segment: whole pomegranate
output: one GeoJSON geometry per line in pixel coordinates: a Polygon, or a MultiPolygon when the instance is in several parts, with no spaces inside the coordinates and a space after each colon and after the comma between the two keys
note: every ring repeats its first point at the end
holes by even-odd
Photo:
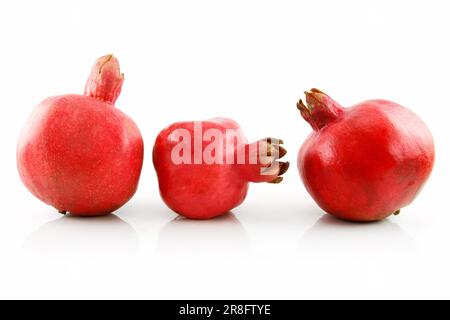
{"type": "Polygon", "coordinates": [[[268,138],[249,144],[238,124],[232,120],[223,118],[218,118],[204,121],[179,122],[171,125],[160,132],[156,140],[153,150],[153,161],[158,178],[161,197],[172,210],[186,217],[194,219],[206,219],[223,215],[242,203],[246,196],[249,182],[265,182],[278,183],[282,181],[281,175],[285,173],[289,166],[289,162],[281,162],[277,160],[286,154],[286,150],[280,146],[283,142],[277,139],[268,138]]]}
{"type": "Polygon", "coordinates": [[[431,173],[434,162],[434,145],[432,135],[424,123],[414,113],[398,104],[384,100],[371,100],[360,103],[349,108],[344,108],[326,94],[316,89],[312,89],[306,93],[306,105],[300,100],[297,105],[303,117],[312,127],[314,131],[303,144],[298,155],[298,169],[307,190],[322,209],[339,218],[355,221],[373,221],[385,218],[392,214],[398,214],[402,208],[411,203],[421,190],[431,173]]]}
{"type": "Polygon", "coordinates": [[[124,78],[120,71],[118,60],[111,55],[99,58],[94,64],[83,95],[70,94],[51,97],[40,103],[32,113],[20,136],[17,148],[17,165],[21,179],[30,192],[44,202],[54,207],[61,213],[69,212],[74,215],[87,216],[98,216],[114,211],[126,203],[134,194],[137,188],[143,160],[143,141],[139,130],[133,121],[113,105],[119,96],[124,78]]]}

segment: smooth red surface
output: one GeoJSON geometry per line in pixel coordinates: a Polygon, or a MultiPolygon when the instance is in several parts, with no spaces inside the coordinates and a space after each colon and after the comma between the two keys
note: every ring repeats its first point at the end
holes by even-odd
{"type": "MultiPolygon", "coordinates": [[[[194,121],[175,123],[161,131],[156,139],[153,151],[153,161],[158,177],[160,193],[162,198],[169,208],[181,215],[194,219],[206,219],[225,214],[242,203],[247,195],[249,182],[267,182],[274,179],[278,176],[278,171],[271,175],[261,175],[260,170],[263,165],[259,164],[226,164],[226,153],[223,154],[223,164],[174,164],[171,158],[171,154],[174,147],[179,141],[172,138],[174,130],[182,128],[188,130],[194,138],[194,121]]],[[[213,128],[218,130],[225,135],[227,129],[240,130],[239,125],[231,119],[217,118],[201,122],[203,131],[213,128]]],[[[233,145],[233,153],[238,148],[248,148],[247,139],[241,132],[233,145]]],[[[209,143],[210,142],[202,142],[202,152],[209,143]]],[[[194,156],[194,142],[192,138],[192,159],[194,156]]]]}
{"type": "MultiPolygon", "coordinates": [[[[61,211],[67,211],[74,215],[93,216],[109,213],[119,208],[133,196],[137,188],[143,160],[143,143],[140,132],[134,122],[111,103],[103,101],[99,95],[95,98],[82,95],[63,95],[48,98],[35,108],[21,134],[17,149],[17,164],[21,179],[30,192],[44,202],[61,211]]],[[[119,96],[107,91],[112,101],[119,96]]]]}
{"type": "Polygon", "coordinates": [[[426,126],[413,112],[393,102],[382,100],[365,101],[347,109],[340,107],[337,103],[332,107],[339,111],[334,112],[335,116],[321,122],[323,112],[333,100],[317,90],[306,94],[313,106],[313,112],[303,110],[302,113],[306,120],[310,122],[315,130],[304,143],[298,154],[298,168],[302,179],[308,191],[320,207],[327,212],[339,218],[356,221],[371,221],[383,219],[411,203],[421,190],[431,173],[434,162],[434,145],[432,135],[426,126]],[[320,122],[324,125],[314,125],[320,122]]]}

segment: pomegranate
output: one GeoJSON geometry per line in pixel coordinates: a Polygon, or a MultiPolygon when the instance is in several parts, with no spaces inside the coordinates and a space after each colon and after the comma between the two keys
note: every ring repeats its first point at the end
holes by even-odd
{"type": "Polygon", "coordinates": [[[17,165],[21,179],[30,192],[44,202],[56,208],[59,212],[82,216],[98,216],[114,211],[126,203],[134,194],[137,188],[143,160],[143,142],[140,132],[133,120],[116,108],[114,104],[120,93],[124,78],[120,71],[118,60],[111,55],[99,58],[95,63],[87,82],[84,95],[69,94],[51,97],[43,101],[35,108],[21,133],[17,148],[17,165]]]}
{"type": "Polygon", "coordinates": [[[183,216],[194,219],[206,219],[223,215],[243,202],[247,193],[249,182],[263,182],[278,183],[282,181],[282,176],[288,169],[290,163],[277,161],[286,154],[286,150],[280,145],[284,142],[278,139],[268,138],[249,144],[238,124],[232,120],[223,118],[216,118],[205,121],[179,122],[171,125],[160,132],[156,140],[153,150],[153,160],[158,179],[160,193],[163,200],[172,210],[183,216]]]}
{"type": "Polygon", "coordinates": [[[434,145],[432,135],[421,119],[408,109],[396,103],[384,100],[371,100],[360,103],[349,108],[344,108],[326,94],[315,88],[306,93],[306,105],[300,100],[297,105],[303,118],[311,125],[314,130],[300,149],[298,156],[298,169],[308,192],[323,210],[339,218],[355,221],[372,221],[384,219],[392,214],[398,214],[402,208],[411,203],[421,190],[431,173],[434,162],[434,145]]]}

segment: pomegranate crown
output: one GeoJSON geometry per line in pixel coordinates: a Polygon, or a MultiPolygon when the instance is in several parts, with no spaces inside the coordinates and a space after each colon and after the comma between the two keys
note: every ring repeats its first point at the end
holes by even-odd
{"type": "Polygon", "coordinates": [[[306,106],[301,99],[298,101],[297,106],[303,118],[311,125],[313,129],[317,131],[324,127],[328,124],[338,119],[342,116],[344,112],[344,108],[330,97],[328,95],[317,89],[314,88],[309,91],[305,91],[306,101],[306,106]]]}
{"type": "Polygon", "coordinates": [[[96,60],[93,66],[89,77],[87,81],[84,94],[87,96],[102,100],[109,103],[114,104],[120,94],[124,79],[124,75],[120,71],[120,66],[118,60],[112,55],[105,55],[96,60]]]}

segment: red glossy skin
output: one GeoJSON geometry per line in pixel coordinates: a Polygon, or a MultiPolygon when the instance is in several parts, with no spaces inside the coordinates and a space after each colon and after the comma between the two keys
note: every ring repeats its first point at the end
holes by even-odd
{"type": "MultiPolygon", "coordinates": [[[[174,164],[171,157],[172,150],[179,141],[173,139],[172,134],[176,129],[185,129],[189,131],[191,136],[194,137],[194,121],[175,123],[161,131],[156,139],[153,151],[153,162],[157,173],[161,197],[168,207],[179,214],[192,219],[208,219],[225,214],[242,203],[247,195],[249,182],[273,182],[277,183],[281,181],[280,175],[287,171],[288,163],[283,163],[269,175],[261,175],[260,168],[268,166],[258,162],[257,164],[226,164],[226,153],[223,154],[223,164],[193,164],[174,164]]],[[[203,131],[213,128],[225,134],[227,129],[240,130],[239,125],[231,119],[217,118],[202,122],[203,131]]],[[[238,148],[248,148],[247,138],[240,132],[233,147],[233,153],[238,148]]],[[[194,159],[194,139],[192,139],[191,155],[194,159]]],[[[203,152],[209,142],[203,142],[201,146],[203,152]]],[[[275,157],[274,161],[279,157],[284,155],[285,151],[275,157]]]]}
{"type": "Polygon", "coordinates": [[[110,55],[99,59],[94,66],[93,71],[87,85],[85,95],[62,95],[46,99],[35,108],[21,134],[17,149],[17,165],[21,179],[30,192],[44,202],[54,207],[60,211],[82,216],[96,216],[106,214],[116,210],[126,203],[134,194],[137,188],[143,160],[143,142],[139,130],[133,121],[113,105],[120,92],[123,77],[120,73],[117,60],[110,55]]]}
{"type": "Polygon", "coordinates": [[[382,100],[365,101],[347,109],[343,108],[329,97],[316,89],[306,92],[308,108],[300,101],[298,106],[303,116],[312,126],[314,131],[304,143],[298,154],[298,168],[302,179],[308,191],[320,207],[327,212],[339,218],[355,221],[375,221],[385,218],[411,203],[421,190],[431,173],[434,162],[434,145],[432,136],[428,128],[413,112],[393,102],[382,100]]]}

